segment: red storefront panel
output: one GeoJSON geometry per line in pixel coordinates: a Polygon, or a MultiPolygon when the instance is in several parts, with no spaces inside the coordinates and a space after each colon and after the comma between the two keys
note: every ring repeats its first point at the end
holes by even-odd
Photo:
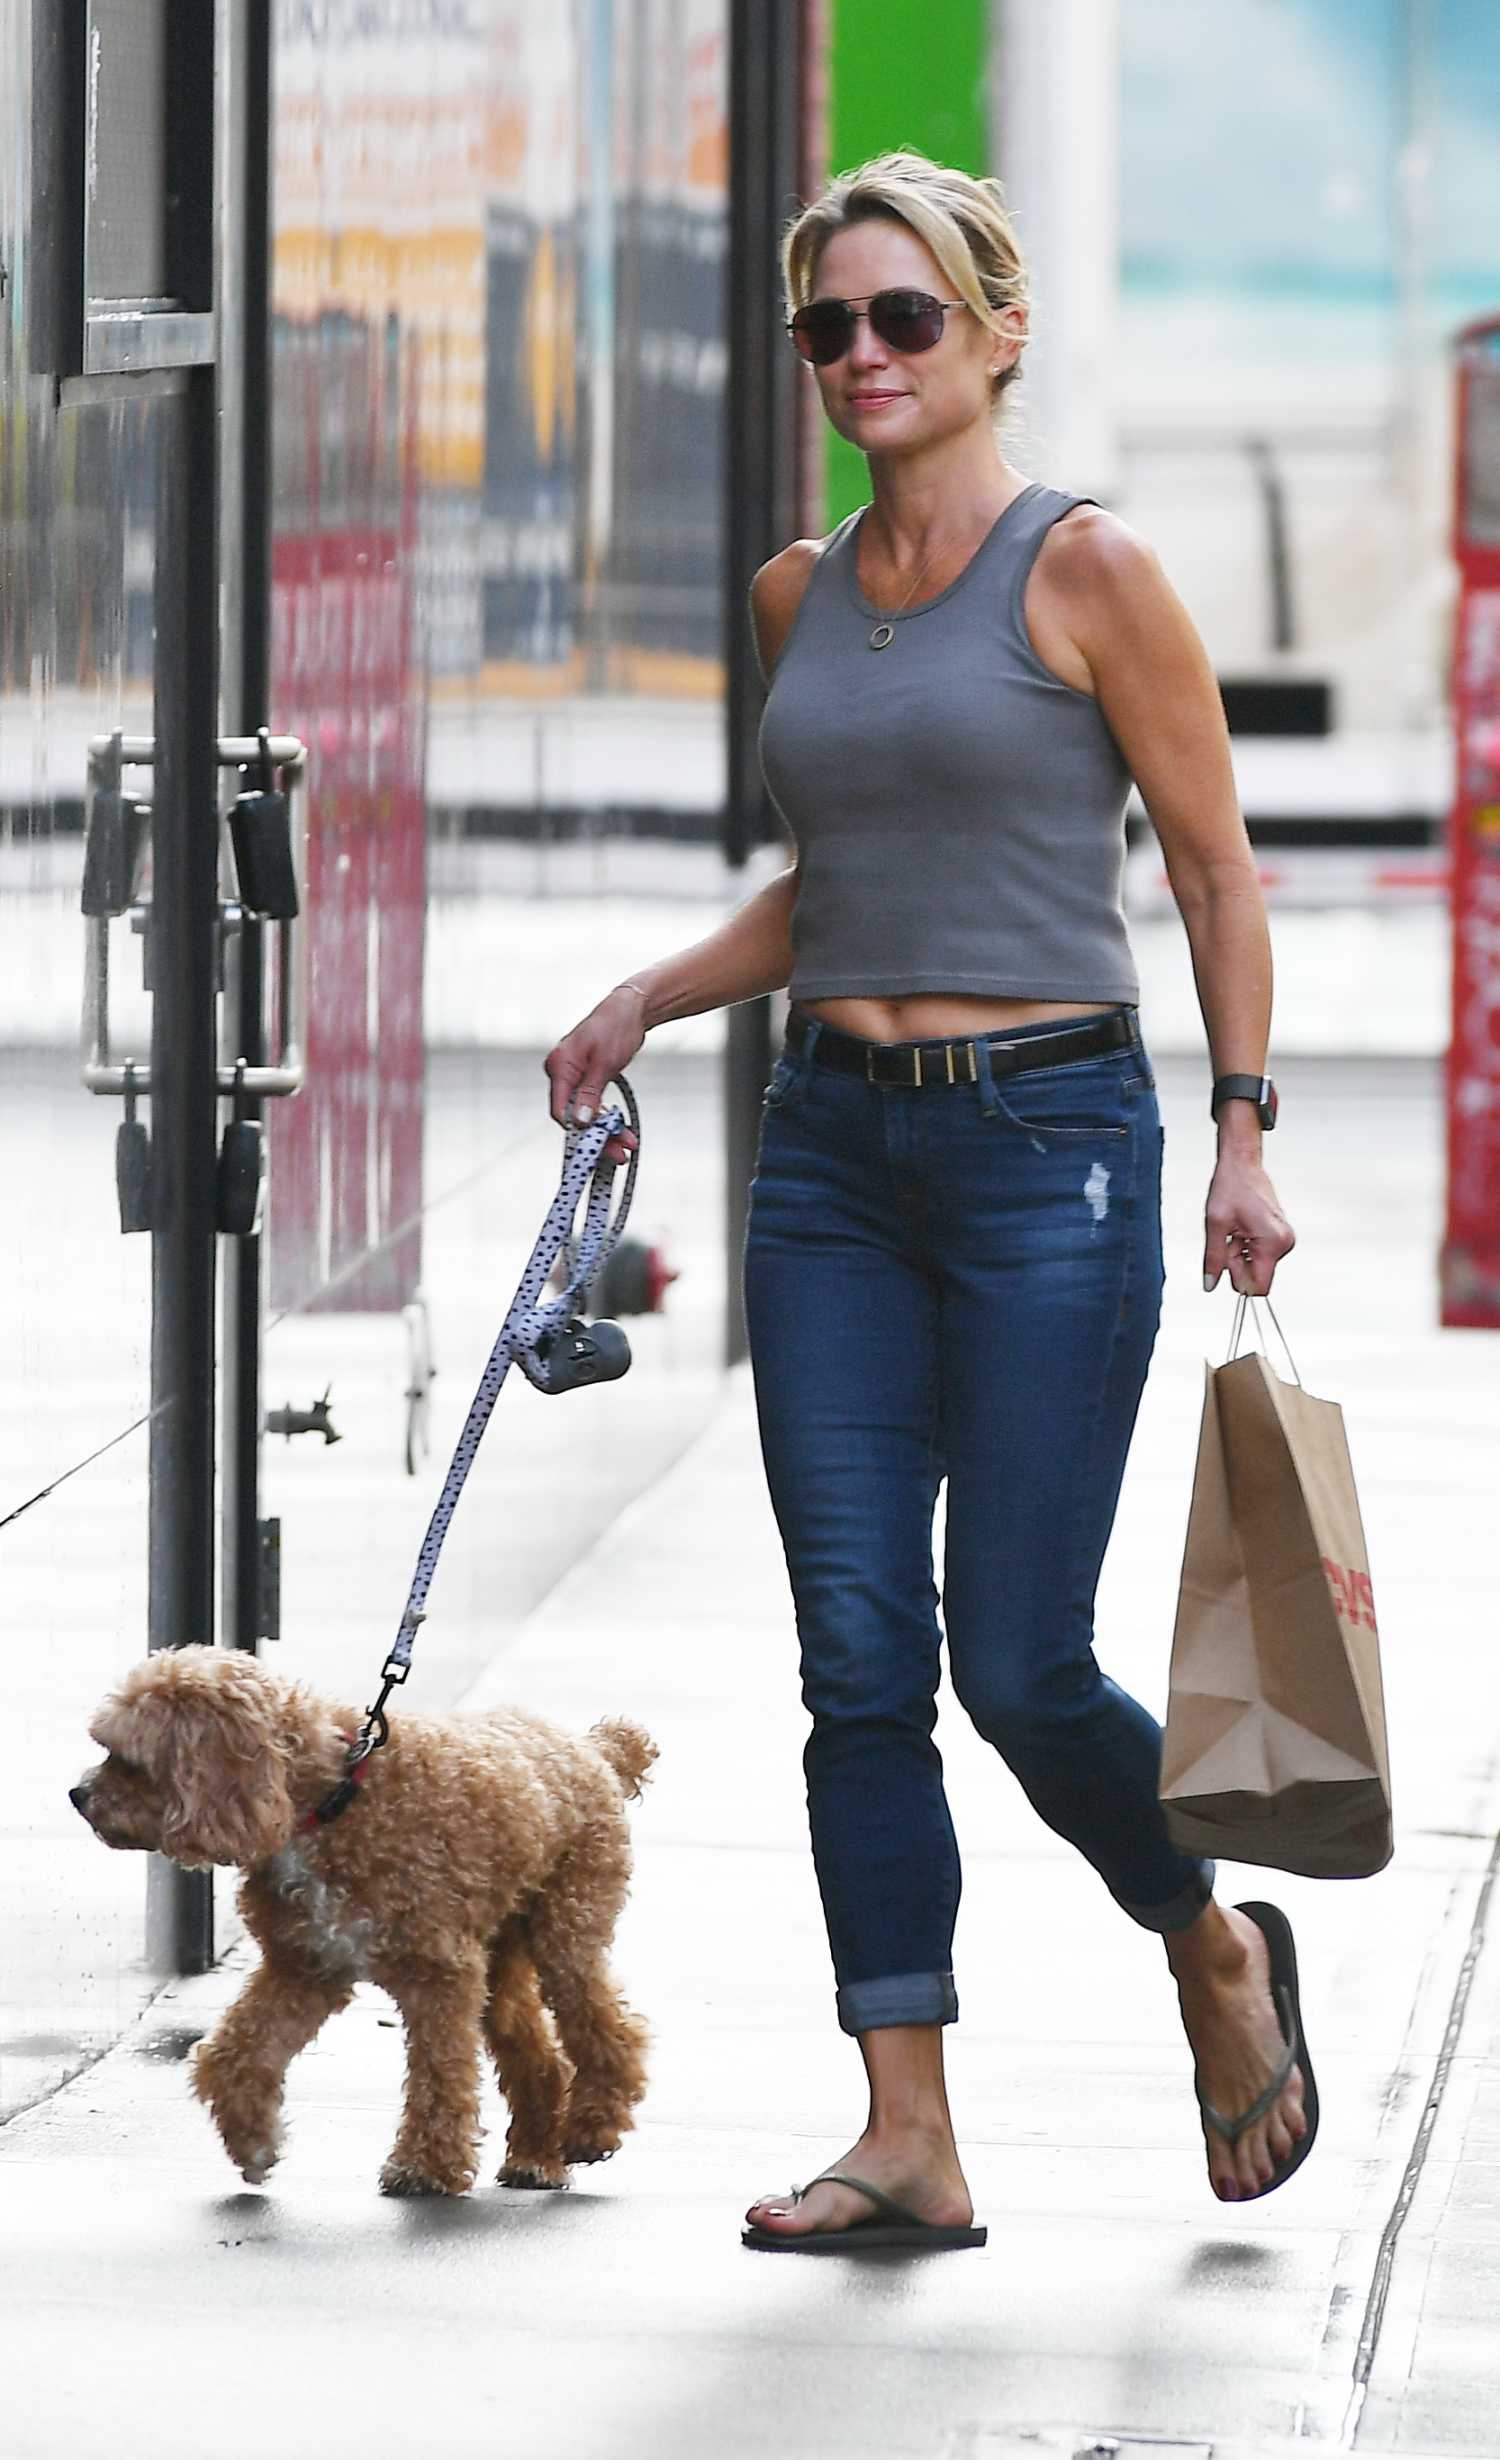
{"type": "Polygon", "coordinates": [[[1455,1326],[1500,1327],[1500,324],[1500,319],[1465,330],[1458,343],[1458,450],[1455,550],[1462,578],[1455,643],[1456,800],[1452,818],[1453,1011],[1447,1078],[1448,1210],[1442,1262],[1442,1321],[1455,1326]]]}

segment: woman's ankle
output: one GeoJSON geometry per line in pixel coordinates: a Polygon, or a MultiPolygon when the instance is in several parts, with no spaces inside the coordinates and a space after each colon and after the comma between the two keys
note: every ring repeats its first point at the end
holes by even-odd
{"type": "Polygon", "coordinates": [[[951,2118],[945,2109],[940,2112],[898,2109],[872,2110],[859,2142],[874,2154],[901,2159],[927,2169],[958,2166],[958,2156],[951,2118]]]}
{"type": "Polygon", "coordinates": [[[1212,1897],[1194,1922],[1182,1930],[1164,1934],[1164,1946],[1170,1968],[1178,1982],[1232,1982],[1242,1975],[1250,1959],[1245,1941],[1219,1905],[1212,1897]]]}
{"type": "Polygon", "coordinates": [[[869,2092],[869,2114],[865,2136],[896,2141],[917,2137],[953,2141],[943,2062],[943,2027],[934,2025],[875,2028],[859,2036],[869,2092]]]}
{"type": "Polygon", "coordinates": [[[862,2141],[878,2149],[913,2146],[952,2151],[957,2143],[950,2121],[891,2114],[871,2115],[863,2132],[862,2141]]]}

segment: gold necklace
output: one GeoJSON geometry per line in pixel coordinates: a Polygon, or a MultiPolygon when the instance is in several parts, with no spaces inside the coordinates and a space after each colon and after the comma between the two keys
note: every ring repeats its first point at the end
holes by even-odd
{"type": "Polygon", "coordinates": [[[899,604],[877,622],[869,637],[868,645],[873,651],[887,647],[894,637],[894,624],[891,619],[902,611],[925,575],[956,533],[949,533],[939,544],[920,569],[899,604]]]}

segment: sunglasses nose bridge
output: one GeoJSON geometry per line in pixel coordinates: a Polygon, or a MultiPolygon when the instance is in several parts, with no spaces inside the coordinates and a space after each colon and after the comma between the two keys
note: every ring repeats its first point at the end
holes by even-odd
{"type": "Polygon", "coordinates": [[[862,364],[872,358],[876,364],[885,364],[889,354],[889,345],[880,334],[871,314],[870,305],[862,305],[849,310],[851,320],[844,348],[840,356],[858,360],[862,364]]]}

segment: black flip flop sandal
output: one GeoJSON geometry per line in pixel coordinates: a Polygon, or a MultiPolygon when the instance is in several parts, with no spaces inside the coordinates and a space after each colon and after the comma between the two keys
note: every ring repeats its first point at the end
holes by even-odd
{"type": "Polygon", "coordinates": [[[1291,1927],[1282,1911],[1266,1902],[1245,1902],[1235,1909],[1253,1920],[1266,1938],[1269,1952],[1271,1990],[1286,2047],[1284,2056],[1270,2083],[1245,2111],[1228,2120],[1204,2098],[1195,2078],[1195,2093],[1204,2119],[1231,2146],[1273,2107],[1294,2071],[1301,2070],[1307,2131],[1265,2186],[1232,2200],[1242,2203],[1259,2200],[1286,2183],[1305,2160],[1315,2140],[1319,2118],[1318,2094],[1302,2027],[1296,1954],[1291,1927]]]}
{"type": "Polygon", "coordinates": [[[742,2232],[742,2244],[757,2250],[810,2253],[863,2252],[881,2249],[942,2251],[984,2246],[988,2239],[986,2226],[940,2225],[926,2222],[873,2184],[846,2173],[825,2173],[805,2186],[791,2189],[793,2201],[798,2203],[819,2183],[843,2184],[868,2198],[876,2208],[875,2217],[838,2229],[784,2235],[753,2224],[742,2232]]]}

